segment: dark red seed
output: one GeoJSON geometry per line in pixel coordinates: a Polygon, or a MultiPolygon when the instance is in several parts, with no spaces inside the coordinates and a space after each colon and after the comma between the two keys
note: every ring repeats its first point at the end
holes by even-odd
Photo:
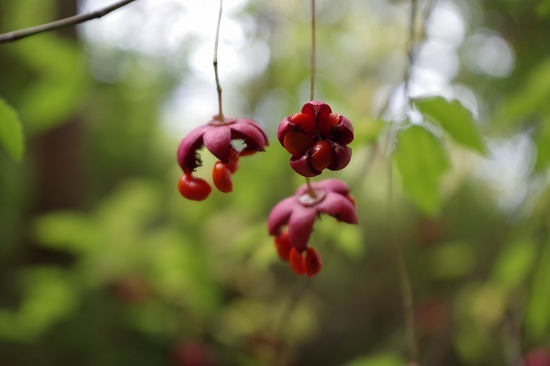
{"type": "Polygon", "coordinates": [[[312,168],[318,171],[321,171],[327,168],[332,163],[333,159],[333,151],[329,143],[325,140],[321,140],[316,143],[313,147],[311,151],[310,163],[312,168]]]}
{"type": "Polygon", "coordinates": [[[314,276],[321,271],[322,267],[322,260],[320,256],[316,250],[311,247],[306,248],[305,261],[305,265],[308,277],[309,276],[310,277],[314,276]]]}
{"type": "Polygon", "coordinates": [[[202,201],[207,198],[211,191],[210,185],[203,179],[192,176],[193,175],[189,173],[185,173],[180,179],[178,183],[178,188],[181,195],[186,198],[190,200],[202,201]]]}
{"type": "Polygon", "coordinates": [[[239,153],[236,149],[231,149],[229,157],[228,162],[229,163],[225,164],[232,174],[236,172],[238,169],[239,163],[238,165],[239,157],[239,153]]]}
{"type": "Polygon", "coordinates": [[[212,175],[213,181],[215,185],[220,191],[224,193],[228,193],[232,191],[233,187],[232,182],[232,177],[231,172],[227,166],[220,161],[215,163],[213,168],[212,175]]]}
{"type": "Polygon", "coordinates": [[[281,260],[285,261],[289,261],[290,253],[292,247],[290,243],[288,235],[288,231],[286,231],[281,234],[275,237],[274,241],[276,246],[277,252],[281,260]]]}
{"type": "Polygon", "coordinates": [[[317,128],[315,120],[312,116],[302,113],[297,113],[289,116],[289,121],[296,127],[304,131],[307,135],[312,135],[316,132],[317,128]]]}
{"type": "Polygon", "coordinates": [[[327,115],[319,118],[319,131],[321,135],[322,136],[326,138],[330,138],[334,127],[338,125],[340,121],[340,115],[336,113],[331,113],[327,115]]]}
{"type": "Polygon", "coordinates": [[[289,262],[292,269],[295,273],[301,275],[306,274],[306,267],[305,260],[304,256],[293,247],[290,251],[289,258],[289,262]]]}
{"type": "Polygon", "coordinates": [[[300,156],[304,155],[311,145],[313,144],[314,140],[309,136],[301,132],[296,132],[290,131],[286,133],[283,141],[285,149],[293,156],[300,156]]]}

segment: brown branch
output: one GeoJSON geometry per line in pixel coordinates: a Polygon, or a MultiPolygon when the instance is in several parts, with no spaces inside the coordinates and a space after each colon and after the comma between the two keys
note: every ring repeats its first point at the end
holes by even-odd
{"type": "Polygon", "coordinates": [[[66,18],[32,27],[1,34],[0,35],[0,43],[4,43],[16,41],[33,35],[66,27],[86,22],[91,20],[100,18],[118,9],[137,0],[122,0],[104,8],[95,11],[66,18]]]}

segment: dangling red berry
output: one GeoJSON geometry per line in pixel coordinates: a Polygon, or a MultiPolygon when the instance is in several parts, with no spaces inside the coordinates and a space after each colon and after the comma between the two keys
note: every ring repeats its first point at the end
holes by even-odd
{"type": "Polygon", "coordinates": [[[285,148],[291,155],[295,156],[299,156],[304,154],[308,150],[310,146],[313,142],[313,139],[309,136],[301,132],[295,131],[297,132],[289,132],[285,135],[283,143],[285,148]]]}
{"type": "Polygon", "coordinates": [[[178,188],[181,195],[186,198],[190,200],[201,201],[207,198],[211,191],[210,185],[203,179],[195,177],[189,173],[185,173],[180,179],[178,183],[178,188]]]}
{"type": "Polygon", "coordinates": [[[308,277],[309,276],[310,277],[314,276],[318,273],[319,273],[322,268],[322,260],[320,256],[316,250],[311,247],[306,248],[305,261],[305,265],[308,277]]]}
{"type": "Polygon", "coordinates": [[[311,167],[319,171],[321,171],[330,166],[333,160],[333,152],[329,142],[325,141],[326,140],[321,140],[316,143],[312,148],[311,156],[310,161],[311,167]]]}
{"type": "Polygon", "coordinates": [[[232,177],[230,169],[224,164],[220,161],[215,163],[212,173],[213,182],[218,189],[219,190],[224,193],[228,193],[231,192],[233,187],[232,182],[232,177]]]}
{"type": "Polygon", "coordinates": [[[288,235],[288,231],[286,231],[281,234],[275,237],[275,240],[274,240],[277,251],[278,254],[281,260],[285,261],[289,261],[290,252],[292,248],[291,244],[290,243],[288,235]]]}
{"type": "Polygon", "coordinates": [[[337,126],[340,122],[340,115],[336,113],[331,113],[327,115],[319,118],[319,130],[321,135],[327,137],[331,137],[332,135],[333,128],[337,126]]]}
{"type": "Polygon", "coordinates": [[[307,270],[306,268],[305,259],[303,255],[293,247],[290,251],[289,258],[289,262],[292,269],[295,273],[300,275],[305,274],[306,274],[307,270]]]}
{"type": "Polygon", "coordinates": [[[290,116],[289,117],[290,122],[294,124],[294,125],[302,130],[309,135],[314,134],[317,128],[315,119],[311,116],[307,114],[303,113],[298,113],[290,116]]]}
{"type": "Polygon", "coordinates": [[[239,157],[239,152],[236,151],[238,150],[232,149],[231,150],[227,164],[225,164],[226,166],[232,174],[236,172],[238,169],[239,163],[238,165],[239,157]]]}

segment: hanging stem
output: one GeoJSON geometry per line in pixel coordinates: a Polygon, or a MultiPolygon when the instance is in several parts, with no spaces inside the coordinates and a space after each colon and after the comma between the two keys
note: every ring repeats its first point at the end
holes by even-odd
{"type": "Polygon", "coordinates": [[[213,64],[215,76],[216,85],[218,98],[218,117],[220,122],[224,122],[224,118],[222,106],[222,90],[219,78],[218,67],[218,56],[217,56],[219,44],[219,34],[221,21],[223,4],[223,0],[220,0],[219,4],[219,11],[216,30],[214,50],[213,60],[213,64]]]}
{"type": "MultiPolygon", "coordinates": [[[[389,217],[391,236],[391,240],[394,251],[395,259],[398,272],[399,281],[402,300],[402,309],[405,323],[410,365],[417,365],[418,355],[418,348],[416,340],[416,331],[414,311],[414,303],[410,278],[407,271],[405,259],[401,243],[397,233],[397,229],[396,216],[394,211],[395,205],[393,194],[393,174],[391,160],[388,169],[388,193],[389,217]]],[[[411,6],[409,24],[409,37],[407,51],[409,62],[405,75],[404,82],[404,95],[406,102],[404,106],[404,119],[409,114],[411,102],[409,92],[410,77],[414,62],[415,33],[417,13],[417,0],[411,0],[411,6]]],[[[402,123],[398,123],[393,133],[390,132],[390,136],[393,140],[402,123]]]]}
{"type": "Polygon", "coordinates": [[[415,34],[417,14],[417,0],[411,0],[411,4],[409,24],[409,36],[407,49],[408,65],[405,76],[404,80],[403,91],[406,104],[406,114],[410,108],[411,99],[409,94],[410,84],[410,79],[414,62],[414,56],[415,38],[416,40],[415,34]]]}
{"type": "Polygon", "coordinates": [[[401,243],[397,233],[397,229],[396,216],[394,211],[393,182],[393,175],[391,162],[388,169],[388,184],[389,188],[388,193],[389,217],[392,247],[393,247],[398,274],[400,289],[402,300],[402,309],[405,322],[407,342],[409,355],[409,365],[417,365],[418,355],[418,349],[416,339],[416,324],[414,313],[414,303],[410,278],[407,271],[405,260],[401,243]]]}
{"type": "MultiPolygon", "coordinates": [[[[310,100],[314,100],[315,78],[315,72],[316,50],[316,25],[315,21],[316,19],[315,0],[311,0],[311,36],[312,34],[311,43],[311,65],[310,88],[310,100]]],[[[314,199],[318,197],[317,196],[311,185],[309,177],[305,177],[307,188],[308,195],[314,199]]]]}
{"type": "Polygon", "coordinates": [[[312,14],[311,21],[311,33],[312,37],[311,42],[312,40],[311,47],[311,69],[310,90],[310,100],[314,100],[315,78],[316,54],[316,6],[315,8],[316,0],[311,0],[311,10],[312,14]]]}
{"type": "Polygon", "coordinates": [[[318,198],[317,197],[317,193],[316,195],[314,188],[313,190],[309,177],[305,177],[306,182],[307,186],[307,191],[308,195],[314,199],[318,198]]]}

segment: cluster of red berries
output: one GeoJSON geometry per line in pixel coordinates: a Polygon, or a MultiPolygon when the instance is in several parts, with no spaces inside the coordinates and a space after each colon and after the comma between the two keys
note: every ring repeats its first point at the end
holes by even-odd
{"type": "Polygon", "coordinates": [[[322,259],[316,250],[311,247],[307,247],[305,251],[301,252],[291,245],[288,234],[288,230],[282,233],[282,234],[275,237],[275,244],[279,257],[284,261],[288,262],[295,273],[300,274],[306,274],[311,277],[319,273],[322,267],[322,259]]]}
{"type": "Polygon", "coordinates": [[[312,177],[321,174],[324,169],[339,170],[347,166],[351,159],[351,150],[347,145],[353,141],[354,135],[352,124],[346,117],[333,112],[328,104],[318,101],[310,101],[303,106],[301,112],[287,117],[280,123],[277,134],[280,144],[291,154],[290,163],[291,167],[299,174],[306,177],[312,177]]]}
{"type": "MultiPolygon", "coordinates": [[[[322,270],[322,260],[317,251],[308,244],[316,219],[322,214],[326,214],[346,223],[357,224],[355,201],[349,193],[349,187],[342,181],[335,179],[329,179],[318,182],[305,184],[298,188],[294,195],[279,202],[271,211],[268,218],[269,233],[274,236],[274,243],[280,258],[288,263],[296,274],[314,276],[322,270]]],[[[293,114],[287,117],[280,123],[277,134],[279,142],[291,155],[290,164],[294,171],[305,177],[313,177],[321,174],[324,169],[340,170],[346,167],[351,159],[351,150],[347,145],[353,141],[354,135],[352,124],[346,117],[333,112],[329,105],[320,101],[311,101],[303,105],[300,113],[293,114]]]]}
{"type": "Polygon", "coordinates": [[[191,200],[201,201],[207,198],[211,192],[211,186],[206,180],[194,176],[193,173],[202,163],[197,151],[204,146],[215,156],[219,159],[214,165],[212,172],[212,180],[217,189],[224,193],[230,193],[233,189],[232,175],[238,170],[238,163],[241,156],[251,155],[258,151],[264,151],[268,143],[267,136],[259,123],[247,118],[239,118],[214,116],[213,120],[194,129],[181,140],[177,153],[177,158],[183,174],[178,183],[178,189],[182,196],[191,200]],[[245,145],[239,152],[231,143],[236,140],[242,141],[245,145]]]}
{"type": "MultiPolygon", "coordinates": [[[[269,234],[275,237],[274,242],[280,258],[288,262],[295,273],[313,276],[320,272],[323,262],[317,251],[308,245],[315,221],[322,214],[326,214],[346,223],[357,224],[355,201],[349,193],[349,188],[342,180],[328,179],[318,182],[304,184],[298,188],[293,196],[284,199],[271,210],[268,219],[269,234]]],[[[248,118],[235,118],[215,116],[213,120],[193,130],[180,141],[177,153],[178,163],[184,172],[177,185],[182,196],[188,199],[200,201],[206,199],[211,192],[211,185],[205,180],[192,174],[202,163],[198,151],[205,146],[219,160],[214,164],[212,172],[212,181],[219,191],[226,193],[233,191],[232,175],[237,171],[240,157],[264,150],[268,143],[267,135],[258,123],[248,118]],[[238,151],[232,143],[236,140],[243,142],[245,147],[238,151]]],[[[290,164],[294,171],[305,177],[319,176],[325,169],[338,170],[345,168],[351,160],[351,150],[347,145],[352,142],[354,135],[352,124],[346,117],[333,112],[328,104],[318,101],[310,101],[303,106],[301,112],[287,117],[280,123],[277,134],[279,142],[291,155],[290,164]]]]}

